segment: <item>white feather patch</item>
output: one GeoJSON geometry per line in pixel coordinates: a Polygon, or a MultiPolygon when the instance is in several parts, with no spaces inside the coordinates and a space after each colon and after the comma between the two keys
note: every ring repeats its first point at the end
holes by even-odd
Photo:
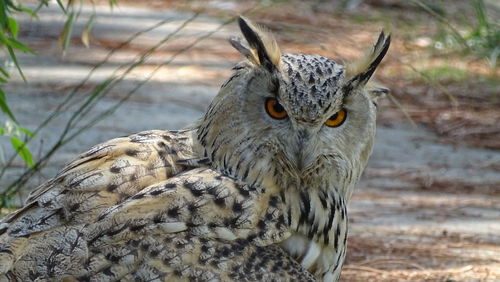
{"type": "Polygon", "coordinates": [[[162,223],[155,225],[159,228],[163,230],[168,233],[174,233],[183,231],[187,230],[187,228],[186,223],[182,222],[171,222],[167,223],[162,223]]]}
{"type": "Polygon", "coordinates": [[[215,232],[219,238],[226,240],[230,240],[231,241],[237,239],[237,238],[233,232],[227,228],[223,227],[217,227],[216,229],[215,227],[215,232]]]}
{"type": "Polygon", "coordinates": [[[285,250],[293,257],[297,258],[302,257],[305,253],[308,246],[309,239],[304,236],[296,234],[295,234],[290,237],[284,241],[280,243],[281,247],[285,250]]]}
{"type": "Polygon", "coordinates": [[[312,241],[309,243],[309,247],[306,254],[303,259],[301,263],[301,265],[308,269],[314,264],[321,253],[321,249],[319,245],[312,241]]]}

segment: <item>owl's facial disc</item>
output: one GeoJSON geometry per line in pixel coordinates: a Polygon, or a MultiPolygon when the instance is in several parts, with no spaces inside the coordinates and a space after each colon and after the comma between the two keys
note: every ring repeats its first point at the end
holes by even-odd
{"type": "MultiPolygon", "coordinates": [[[[271,122],[277,125],[275,129],[284,131],[281,141],[283,142],[283,154],[295,174],[301,175],[304,171],[316,166],[322,155],[318,154],[326,145],[334,146],[334,144],[326,144],[318,139],[325,139],[324,134],[319,131],[326,130],[335,131],[343,126],[349,115],[347,109],[343,107],[343,94],[341,90],[345,71],[344,67],[327,58],[318,55],[284,54],[281,58],[281,65],[279,77],[279,89],[273,98],[265,99],[264,106],[268,115],[272,118],[271,122]]],[[[328,134],[335,134],[334,131],[328,134]]]]}

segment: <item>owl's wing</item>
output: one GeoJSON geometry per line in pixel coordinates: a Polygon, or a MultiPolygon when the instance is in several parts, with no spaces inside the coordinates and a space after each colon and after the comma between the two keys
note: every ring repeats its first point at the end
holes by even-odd
{"type": "Polygon", "coordinates": [[[0,277],[22,280],[33,280],[37,278],[61,279],[74,277],[83,280],[107,281],[120,279],[131,280],[173,279],[238,280],[244,276],[252,280],[271,278],[310,280],[312,276],[277,246],[273,245],[289,236],[288,223],[277,195],[271,195],[264,190],[238,182],[203,165],[204,159],[197,159],[192,151],[191,136],[185,132],[151,131],[113,140],[95,147],[70,164],[53,179],[33,193],[25,207],[3,220],[0,226],[0,277]],[[198,167],[187,169],[188,165],[198,167]]]}
{"type": "Polygon", "coordinates": [[[15,256],[17,249],[17,238],[28,237],[33,234],[66,224],[82,224],[95,221],[100,214],[108,208],[118,204],[150,185],[167,179],[171,176],[179,173],[185,169],[185,165],[180,165],[178,160],[186,160],[193,159],[191,133],[187,131],[176,132],[155,130],[143,132],[126,137],[114,139],[104,143],[97,145],[79,156],[69,164],[54,178],[36,189],[29,197],[25,206],[19,210],[7,216],[0,221],[0,273],[9,267],[5,260],[15,256]]]}

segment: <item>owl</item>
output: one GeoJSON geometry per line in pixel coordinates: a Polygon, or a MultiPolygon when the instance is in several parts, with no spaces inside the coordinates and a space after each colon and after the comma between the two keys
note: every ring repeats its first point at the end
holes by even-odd
{"type": "Polygon", "coordinates": [[[234,74],[225,82],[201,119],[186,129],[175,131],[153,130],[111,140],[94,147],[71,162],[53,178],[33,191],[22,208],[4,218],[0,223],[0,281],[286,281],[338,281],[345,256],[348,222],[346,206],[372,151],[375,131],[377,98],[387,92],[386,88],[371,86],[367,83],[389,48],[390,36],[381,33],[373,47],[363,58],[344,66],[320,55],[282,54],[273,36],[247,19],[239,17],[239,26],[246,41],[233,37],[230,42],[246,59],[233,68],[234,74]]]}

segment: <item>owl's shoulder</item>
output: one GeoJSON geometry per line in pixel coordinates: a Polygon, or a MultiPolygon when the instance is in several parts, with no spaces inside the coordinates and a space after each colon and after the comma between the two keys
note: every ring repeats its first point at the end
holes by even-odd
{"type": "Polygon", "coordinates": [[[20,236],[55,225],[70,221],[74,223],[92,221],[105,209],[118,204],[131,197],[150,185],[170,178],[184,171],[188,166],[203,165],[204,160],[198,156],[193,147],[192,132],[188,131],[176,131],[150,130],[124,137],[116,138],[97,145],[80,155],[66,166],[52,179],[40,186],[30,194],[24,207],[3,219],[0,233],[4,232],[7,225],[9,232],[13,232],[20,236]],[[50,214],[50,221],[46,218],[50,214]]]}

